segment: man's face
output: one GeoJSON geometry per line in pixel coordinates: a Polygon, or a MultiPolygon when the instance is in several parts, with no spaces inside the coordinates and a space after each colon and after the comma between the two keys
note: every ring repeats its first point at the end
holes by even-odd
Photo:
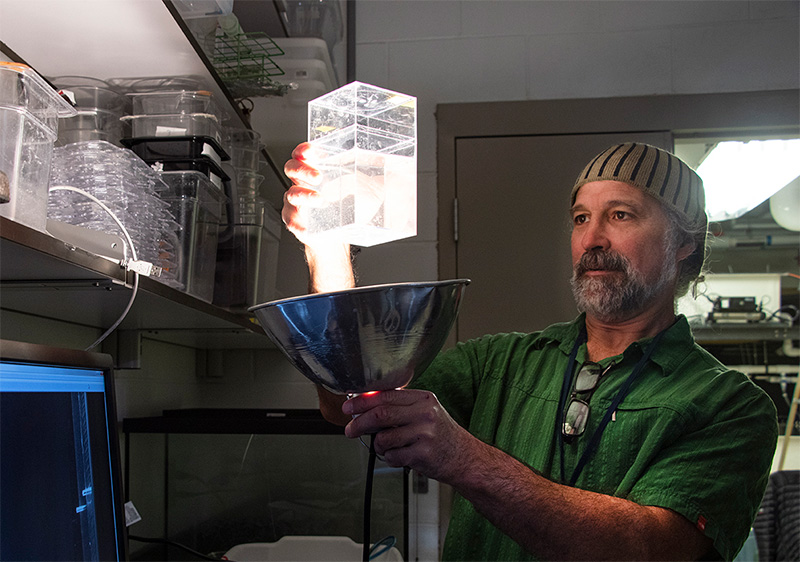
{"type": "Polygon", "coordinates": [[[571,242],[573,267],[572,290],[579,308],[603,321],[616,322],[629,319],[653,304],[674,303],[674,287],[678,261],[683,258],[684,249],[677,249],[670,233],[667,215],[657,201],[639,189],[621,182],[611,181],[598,181],[585,184],[579,190],[571,212],[573,227],[571,242]]]}

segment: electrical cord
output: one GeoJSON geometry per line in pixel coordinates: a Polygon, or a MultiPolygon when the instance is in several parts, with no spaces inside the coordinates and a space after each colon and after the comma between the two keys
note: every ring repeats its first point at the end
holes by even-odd
{"type": "Polygon", "coordinates": [[[390,535],[373,544],[369,552],[369,559],[373,560],[391,549],[396,543],[396,538],[390,535]]]}
{"type": "MultiPolygon", "coordinates": [[[[130,249],[131,257],[134,262],[138,262],[136,251],[132,240],[126,228],[113,211],[101,201],[91,194],[83,190],[70,186],[51,186],[48,191],[70,191],[78,193],[86,197],[101,207],[115,222],[121,230],[130,249]]],[[[134,277],[131,296],[127,305],[120,316],[114,324],[109,328],[92,344],[84,350],[89,351],[96,347],[110,335],[121,323],[127,315],[132,307],[138,291],[139,277],[138,271],[134,270],[134,277]]],[[[131,261],[127,259],[127,264],[131,261]]]]}

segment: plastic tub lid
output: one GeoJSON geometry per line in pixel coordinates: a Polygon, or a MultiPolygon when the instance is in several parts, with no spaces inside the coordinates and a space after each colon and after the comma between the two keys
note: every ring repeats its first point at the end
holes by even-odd
{"type": "Polygon", "coordinates": [[[16,63],[4,61],[0,61],[0,103],[10,103],[13,105],[18,105],[17,100],[5,100],[1,98],[7,94],[4,87],[2,75],[12,73],[22,76],[25,82],[29,82],[33,89],[41,98],[45,99],[50,103],[57,113],[58,117],[70,117],[76,115],[76,110],[64,99],[38,74],[30,66],[20,63],[16,63]]]}

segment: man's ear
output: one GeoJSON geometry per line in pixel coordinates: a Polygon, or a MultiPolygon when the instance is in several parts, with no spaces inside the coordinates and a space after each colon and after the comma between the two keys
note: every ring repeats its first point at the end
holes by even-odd
{"type": "Polygon", "coordinates": [[[676,257],[679,262],[684,260],[694,253],[694,252],[697,247],[697,243],[693,240],[689,240],[679,247],[676,253],[676,257]]]}

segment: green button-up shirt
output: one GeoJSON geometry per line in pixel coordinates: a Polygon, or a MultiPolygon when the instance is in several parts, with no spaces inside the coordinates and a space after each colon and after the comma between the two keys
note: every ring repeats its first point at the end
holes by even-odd
{"type": "MultiPolygon", "coordinates": [[[[575,484],[579,488],[624,498],[643,505],[661,506],[676,511],[703,530],[723,559],[732,560],[746,539],[764,493],[777,440],[778,427],[775,407],[770,398],[743,374],[729,370],[695,343],[686,319],[681,316],[667,332],[608,425],[597,448],[575,484]]],[[[440,355],[412,386],[432,390],[455,420],[478,438],[510,454],[552,481],[560,481],[560,441],[554,437],[561,388],[570,353],[584,321],[583,315],[571,323],[557,324],[537,333],[493,335],[462,343],[440,355]]],[[[458,496],[453,507],[443,558],[447,560],[536,560],[535,554],[528,553],[474,510],[470,503],[458,496]]],[[[602,366],[612,365],[591,397],[588,425],[583,435],[564,446],[565,473],[568,479],[607,408],[652,338],[632,343],[622,354],[599,362],[602,366]]],[[[576,369],[587,361],[585,344],[578,350],[576,369]]]]}

